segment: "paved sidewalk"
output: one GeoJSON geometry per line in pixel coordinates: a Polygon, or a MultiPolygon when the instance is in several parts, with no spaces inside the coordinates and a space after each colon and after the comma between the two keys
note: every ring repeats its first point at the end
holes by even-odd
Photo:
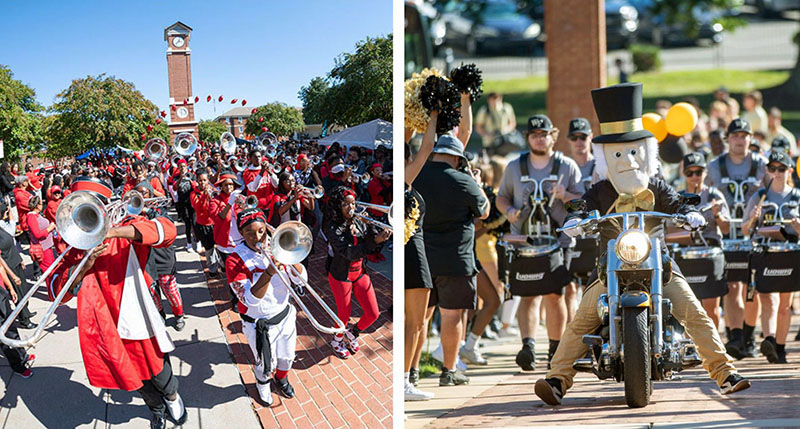
{"type": "MultiPolygon", "coordinates": [[[[573,387],[565,397],[563,406],[553,407],[544,404],[533,392],[533,384],[546,373],[547,340],[544,328],[540,327],[536,345],[537,369],[532,372],[521,372],[513,360],[520,346],[518,338],[506,338],[496,341],[481,340],[486,346],[480,350],[490,364],[484,367],[470,366],[467,372],[471,384],[464,386],[438,387],[438,374],[419,380],[419,389],[435,393],[435,398],[429,401],[405,402],[406,428],[497,427],[540,427],[547,426],[570,427],[618,428],[759,427],[800,427],[796,406],[800,400],[800,343],[793,341],[800,317],[794,316],[787,347],[789,363],[784,365],[768,364],[763,356],[735,362],[736,367],[754,383],[749,390],[726,397],[720,395],[718,388],[701,367],[679,373],[674,381],[656,382],[650,405],[641,409],[631,409],[625,405],[623,384],[612,380],[600,381],[591,374],[579,373],[573,387]]],[[[438,337],[428,341],[431,352],[438,344],[438,337]]]]}
{"type": "MultiPolygon", "coordinates": [[[[34,376],[26,380],[13,373],[4,359],[0,360],[0,384],[4,390],[0,400],[0,428],[18,429],[25,428],[148,428],[151,414],[138,393],[94,388],[89,385],[80,352],[76,322],[76,299],[72,299],[68,304],[60,306],[42,338],[32,351],[37,357],[33,370],[34,376]]],[[[171,364],[180,384],[179,392],[184,400],[189,417],[183,428],[213,428],[230,427],[231,422],[236,422],[236,428],[260,428],[261,424],[252,411],[248,397],[234,366],[209,293],[197,253],[186,253],[180,238],[177,247],[177,279],[184,303],[186,325],[183,331],[177,332],[166,300],[163,301],[168,315],[168,331],[177,348],[171,355],[171,364]]],[[[49,306],[44,289],[40,289],[31,301],[31,309],[38,312],[33,321],[39,322],[49,306]]],[[[20,330],[21,335],[28,336],[33,330],[20,330]]],[[[29,264],[31,259],[24,257],[29,264]]]]}

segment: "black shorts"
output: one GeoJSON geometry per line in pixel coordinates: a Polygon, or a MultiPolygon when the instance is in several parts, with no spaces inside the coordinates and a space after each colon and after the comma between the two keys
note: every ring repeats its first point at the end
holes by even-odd
{"type": "Polygon", "coordinates": [[[438,306],[443,309],[466,309],[471,310],[477,308],[477,285],[476,276],[433,276],[433,288],[429,298],[428,306],[438,306]]]}

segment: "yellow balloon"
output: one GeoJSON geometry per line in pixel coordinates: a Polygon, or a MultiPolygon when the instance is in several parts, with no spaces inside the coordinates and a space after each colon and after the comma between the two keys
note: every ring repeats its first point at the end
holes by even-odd
{"type": "Polygon", "coordinates": [[[698,114],[694,107],[690,104],[685,102],[681,102],[672,106],[667,113],[666,118],[666,129],[671,134],[679,137],[688,134],[696,127],[698,119],[698,114]]]}
{"type": "Polygon", "coordinates": [[[667,134],[667,130],[664,119],[659,115],[655,113],[647,113],[642,116],[642,121],[644,129],[651,132],[659,142],[663,141],[667,134]]]}

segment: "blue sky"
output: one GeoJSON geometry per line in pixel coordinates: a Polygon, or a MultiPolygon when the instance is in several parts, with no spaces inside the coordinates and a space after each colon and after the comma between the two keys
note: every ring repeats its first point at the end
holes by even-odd
{"type": "Polygon", "coordinates": [[[277,100],[299,107],[298,90],[316,76],[323,76],[334,66],[334,58],[343,52],[353,52],[356,42],[370,36],[389,35],[392,31],[392,6],[390,0],[176,1],[9,1],[0,3],[0,15],[3,25],[0,29],[0,63],[9,66],[16,78],[34,89],[40,104],[50,106],[59,92],[68,87],[73,79],[106,73],[133,83],[143,95],[165,110],[169,102],[166,56],[167,45],[163,38],[164,28],[179,20],[193,28],[191,44],[193,92],[202,99],[196,110],[198,119],[209,119],[233,107],[230,103],[231,98],[246,99],[248,108],[277,100]],[[214,112],[212,104],[204,102],[208,94],[226,97],[214,112]]]}

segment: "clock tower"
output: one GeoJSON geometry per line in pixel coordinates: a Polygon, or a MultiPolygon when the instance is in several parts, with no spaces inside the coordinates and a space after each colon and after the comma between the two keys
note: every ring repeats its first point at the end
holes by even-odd
{"type": "Polygon", "coordinates": [[[194,115],[194,97],[192,93],[191,68],[190,56],[191,52],[189,45],[192,28],[179,21],[164,29],[164,40],[169,44],[166,53],[168,69],[170,104],[170,121],[169,125],[170,143],[180,133],[189,132],[199,139],[198,124],[194,115]]]}

